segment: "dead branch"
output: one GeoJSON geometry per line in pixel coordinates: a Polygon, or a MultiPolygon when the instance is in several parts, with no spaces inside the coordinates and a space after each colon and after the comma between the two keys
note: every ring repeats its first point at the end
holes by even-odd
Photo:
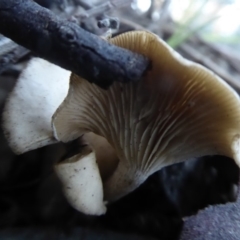
{"type": "Polygon", "coordinates": [[[59,18],[50,11],[42,7],[30,0],[0,0],[0,33],[11,39],[21,45],[35,52],[40,57],[71,71],[104,88],[108,87],[113,81],[128,82],[135,81],[141,77],[149,65],[149,61],[144,57],[113,45],[90,33],[84,30],[74,23],[69,21],[65,21],[59,18]]]}

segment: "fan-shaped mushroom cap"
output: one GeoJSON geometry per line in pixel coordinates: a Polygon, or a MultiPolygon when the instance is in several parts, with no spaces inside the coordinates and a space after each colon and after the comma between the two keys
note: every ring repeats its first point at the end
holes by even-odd
{"type": "Polygon", "coordinates": [[[9,96],[6,103],[3,115],[3,128],[8,141],[13,151],[18,154],[56,142],[52,134],[51,119],[53,114],[66,96],[68,91],[70,72],[39,58],[33,58],[28,64],[18,79],[16,84],[13,90],[9,96]]]}
{"type": "Polygon", "coordinates": [[[76,155],[61,162],[55,166],[55,171],[63,184],[64,193],[68,201],[74,208],[83,213],[91,215],[100,215],[105,213],[106,209],[105,205],[103,201],[103,188],[98,166],[96,162],[96,158],[95,154],[89,147],[85,147],[82,152],[76,155]]]}
{"type": "Polygon", "coordinates": [[[71,78],[68,95],[53,117],[53,127],[55,136],[58,140],[66,142],[75,138],[86,132],[93,132],[107,139],[115,150],[119,159],[119,163],[115,171],[104,183],[105,199],[113,200],[125,195],[137,187],[151,174],[165,166],[182,161],[206,155],[224,155],[235,159],[238,164],[240,163],[239,148],[240,124],[240,101],[238,96],[224,81],[202,66],[184,59],[154,34],[142,31],[124,33],[110,41],[119,46],[144,55],[152,61],[152,67],[139,82],[124,84],[116,82],[106,91],[73,74],[71,78]]]}

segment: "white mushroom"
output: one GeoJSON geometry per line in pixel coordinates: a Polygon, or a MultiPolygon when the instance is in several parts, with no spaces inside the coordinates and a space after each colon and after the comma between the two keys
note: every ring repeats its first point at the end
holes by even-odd
{"type": "Polygon", "coordinates": [[[139,82],[124,84],[116,82],[106,91],[74,74],[71,76],[70,87],[67,97],[53,116],[53,128],[55,137],[60,141],[67,142],[74,139],[87,132],[92,132],[105,138],[109,142],[116,152],[119,162],[118,166],[111,176],[104,183],[104,199],[109,200],[115,200],[134,190],[149,176],[163,167],[171,164],[206,155],[224,155],[235,159],[238,164],[240,163],[239,150],[240,122],[240,101],[238,95],[224,81],[202,66],[184,59],[154,34],[142,31],[124,33],[110,41],[119,46],[144,55],[150,59],[152,63],[151,69],[149,69],[139,82]]]}
{"type": "MultiPolygon", "coordinates": [[[[9,144],[14,152],[20,154],[58,141],[53,136],[51,124],[52,115],[67,95],[69,84],[70,72],[39,58],[32,58],[18,79],[16,84],[13,90],[9,96],[5,106],[5,110],[3,116],[3,127],[9,144]]],[[[105,213],[106,209],[103,200],[103,193],[101,176],[105,180],[117,165],[118,160],[112,148],[105,139],[92,133],[87,133],[82,138],[82,143],[89,145],[89,152],[81,150],[85,152],[76,155],[56,165],[55,169],[63,185],[64,192],[70,204],[78,210],[86,214],[95,215],[99,215],[105,213]],[[82,169],[86,168],[81,174],[75,172],[75,169],[82,169]],[[108,158],[104,158],[107,153],[108,158]],[[98,168],[100,168],[101,178],[98,168]],[[71,185],[71,189],[66,186],[71,185]]]]}
{"type": "Polygon", "coordinates": [[[87,145],[83,148],[82,148],[80,153],[55,165],[55,171],[63,185],[64,193],[68,201],[74,208],[83,213],[90,215],[100,215],[105,213],[106,211],[105,203],[103,197],[103,188],[102,181],[108,178],[116,168],[118,163],[118,159],[114,150],[105,138],[99,136],[93,133],[86,133],[81,138],[81,144],[87,145]]]}
{"type": "Polygon", "coordinates": [[[96,162],[96,158],[95,154],[89,147],[85,147],[82,152],[60,163],[55,166],[55,170],[58,176],[61,180],[63,184],[64,193],[68,201],[74,208],[83,213],[91,215],[100,215],[105,213],[106,209],[105,205],[103,201],[103,188],[101,179],[98,167],[96,162]]]}
{"type": "Polygon", "coordinates": [[[28,64],[18,79],[16,84],[13,90],[9,96],[6,103],[3,115],[3,127],[5,134],[10,146],[15,153],[19,154],[56,142],[52,134],[51,119],[53,114],[66,96],[68,91],[70,72],[39,58],[33,58],[28,64]]]}
{"type": "Polygon", "coordinates": [[[105,180],[111,175],[116,168],[118,164],[118,158],[115,151],[112,146],[108,143],[106,139],[102,137],[91,132],[84,134],[81,139],[81,143],[86,145],[93,149],[96,155],[96,159],[101,176],[102,179],[105,180]]]}

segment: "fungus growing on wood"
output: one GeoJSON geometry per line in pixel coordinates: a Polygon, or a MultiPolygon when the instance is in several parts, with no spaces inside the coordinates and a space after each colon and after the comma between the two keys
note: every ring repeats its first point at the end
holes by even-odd
{"type": "MultiPolygon", "coordinates": [[[[10,94],[6,102],[3,117],[3,126],[6,137],[12,149],[17,155],[50,144],[58,142],[53,136],[51,124],[52,115],[67,95],[69,84],[70,72],[39,58],[33,58],[27,65],[19,77],[13,90],[10,94]]],[[[103,194],[102,179],[106,179],[116,167],[118,160],[114,150],[105,139],[92,133],[88,133],[81,137],[81,143],[90,146],[81,150],[81,153],[75,155],[57,164],[54,169],[63,184],[63,189],[66,197],[71,205],[76,209],[86,214],[95,215],[99,215],[105,213],[106,209],[103,199],[103,194]],[[83,169],[83,171],[76,173],[75,169],[83,169]]]]}
{"type": "Polygon", "coordinates": [[[39,65],[35,66],[30,64],[21,76],[6,105],[4,116],[4,129],[11,146],[18,154],[57,141],[68,142],[81,136],[91,150],[76,155],[71,158],[59,163],[55,168],[64,186],[65,193],[72,206],[87,214],[101,214],[105,212],[104,200],[109,201],[117,200],[135,189],[153,173],[168,165],[194,158],[209,155],[224,155],[233,159],[240,165],[239,147],[240,125],[240,103],[239,96],[225,82],[210,71],[199,65],[183,58],[155,35],[144,31],[136,31],[123,34],[110,40],[114,44],[146,56],[151,62],[151,67],[139,81],[127,84],[115,82],[108,90],[104,90],[80,77],[74,74],[70,77],[70,87],[68,83],[70,73],[55,66],[43,67],[43,60],[39,60],[39,65]],[[81,169],[85,163],[90,171],[83,174],[78,174],[74,167],[81,169]],[[96,198],[90,199],[96,190],[96,198]],[[42,69],[37,76],[38,67],[42,69]],[[79,184],[84,184],[83,189],[79,184]],[[48,75],[50,68],[52,73],[48,75]],[[71,178],[73,171],[75,176],[71,178]]]}
{"type": "Polygon", "coordinates": [[[208,155],[223,155],[233,158],[239,165],[240,103],[238,95],[225,82],[210,71],[199,65],[183,58],[155,35],[144,31],[127,32],[111,40],[112,43],[143,55],[150,59],[152,64],[151,69],[137,82],[125,84],[115,82],[107,91],[102,89],[80,77],[74,74],[71,75],[69,94],[53,116],[53,128],[55,138],[60,141],[67,142],[74,139],[87,132],[92,132],[105,138],[115,150],[119,160],[118,166],[109,178],[104,181],[104,199],[111,201],[122,197],[135,189],[152,174],[165,166],[197,157],[208,155]]]}

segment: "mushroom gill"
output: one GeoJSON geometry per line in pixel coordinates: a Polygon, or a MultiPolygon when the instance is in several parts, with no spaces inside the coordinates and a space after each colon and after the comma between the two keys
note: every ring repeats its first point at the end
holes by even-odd
{"type": "Polygon", "coordinates": [[[144,55],[151,60],[152,66],[139,81],[126,84],[116,82],[106,91],[76,75],[72,74],[70,81],[70,87],[67,97],[57,110],[53,116],[53,129],[56,139],[65,142],[72,140],[87,132],[92,132],[105,138],[115,150],[119,160],[118,166],[111,176],[104,183],[104,200],[115,200],[134,190],[150,175],[165,166],[197,157],[208,155],[223,155],[233,158],[239,165],[240,161],[239,151],[240,117],[240,101],[238,96],[224,81],[202,66],[184,59],[159,38],[155,35],[144,31],[126,33],[112,39],[111,42],[119,46],[144,55]]]}

